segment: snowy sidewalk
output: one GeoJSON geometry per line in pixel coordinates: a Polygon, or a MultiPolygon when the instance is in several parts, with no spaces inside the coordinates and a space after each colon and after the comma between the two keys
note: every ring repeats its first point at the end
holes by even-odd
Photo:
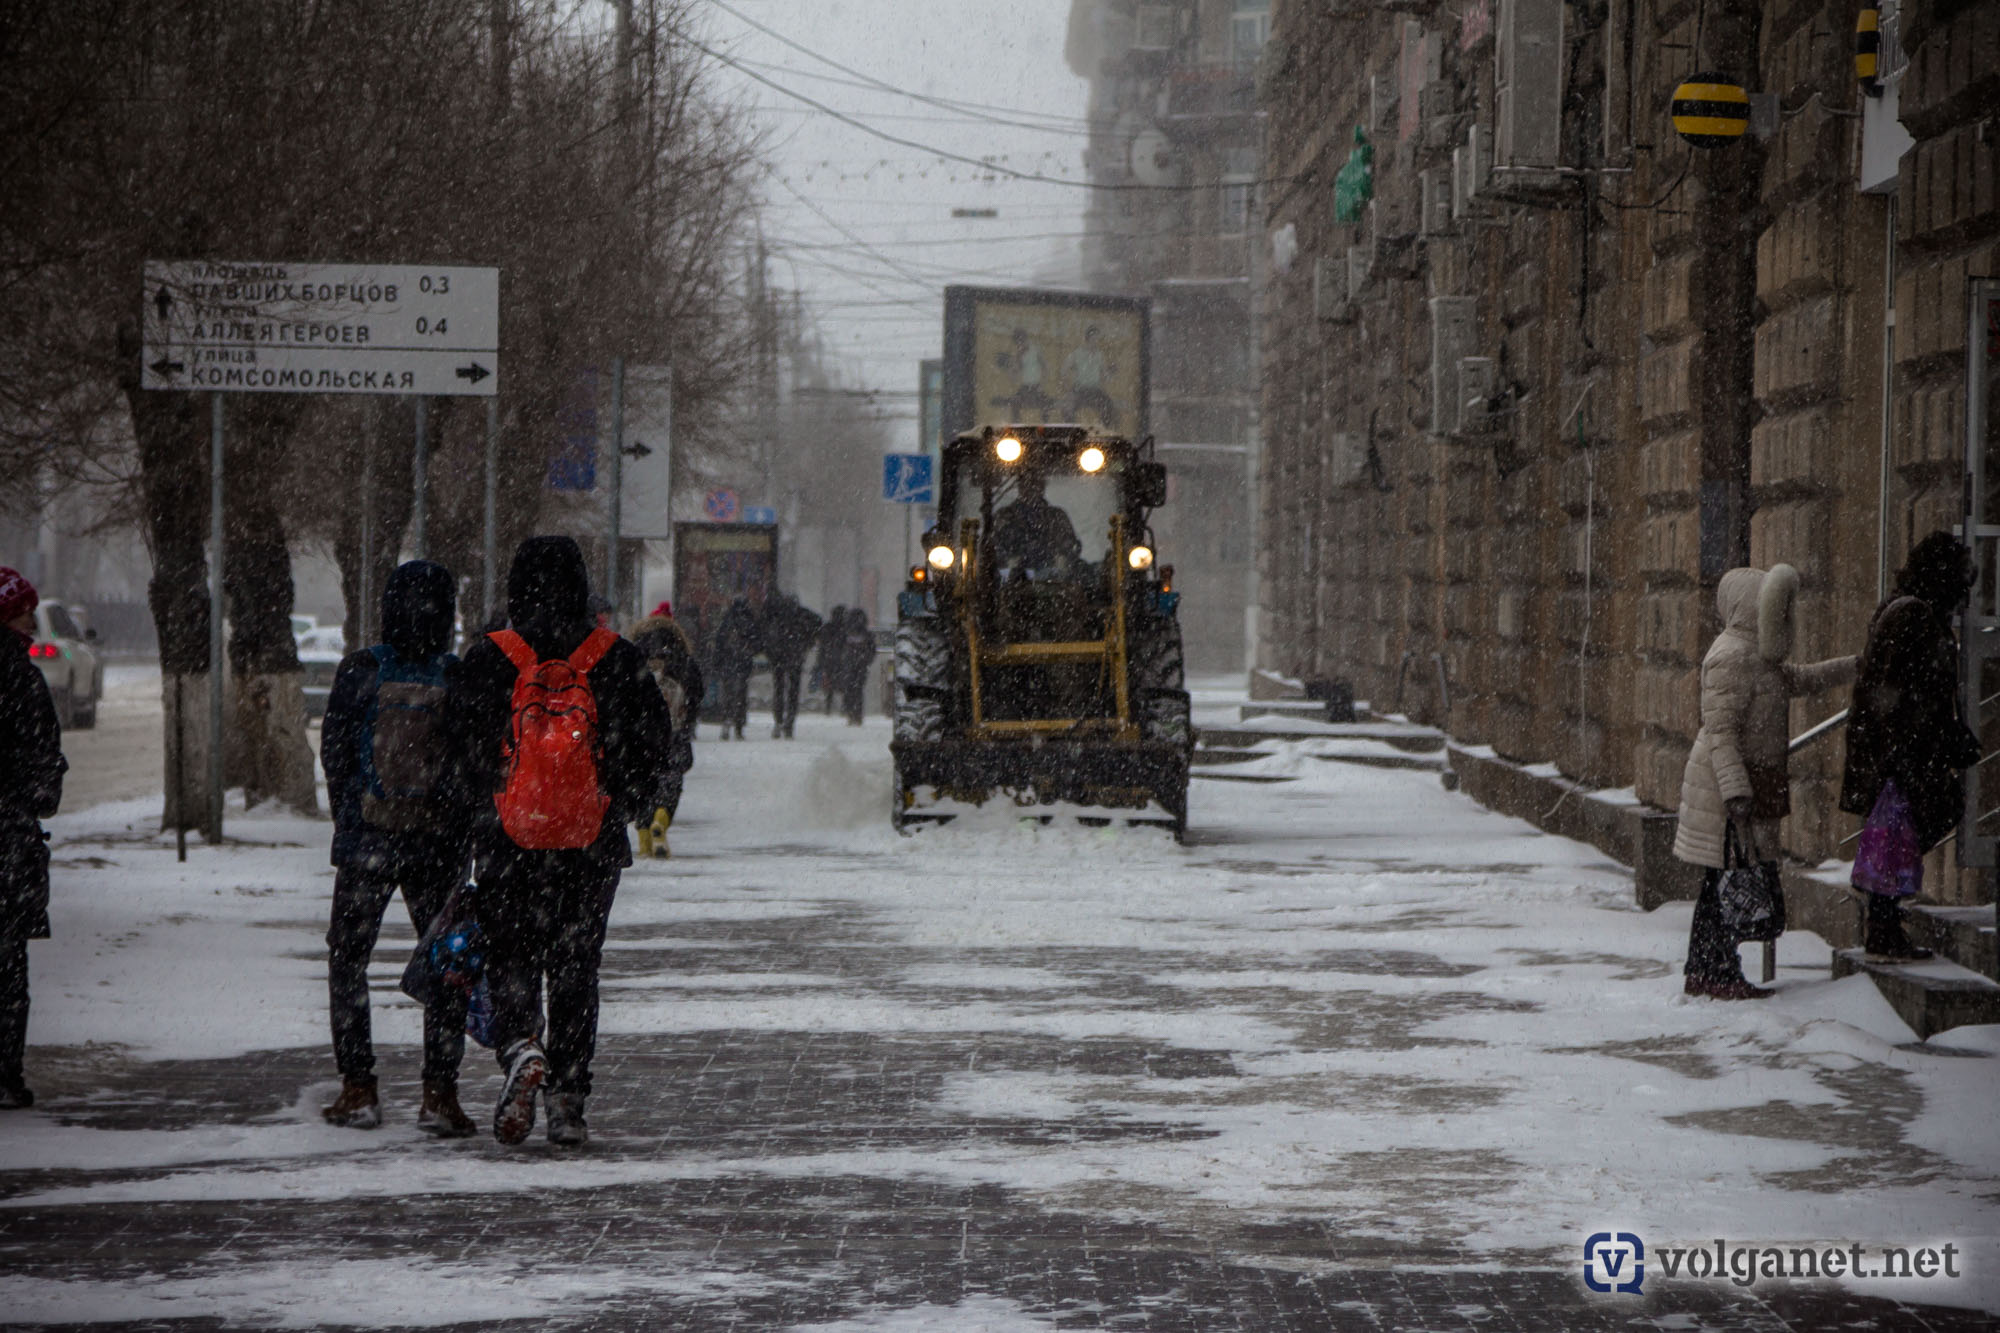
{"type": "MultiPolygon", "coordinates": [[[[325,823],[252,814],[231,823],[239,842],[176,865],[147,800],[58,819],[54,941],[36,944],[29,1076],[43,1103],[0,1123],[0,1304],[10,1321],[254,1327],[503,1325],[611,1328],[1128,1329],[1905,1328],[1985,1328],[2000,1302],[1999,1030],[1959,1029],[1920,1049],[1865,979],[1826,980],[1824,945],[1788,936],[1776,999],[1754,1006],[1688,1001],[1679,992],[1688,905],[1638,913],[1621,868],[1441,790],[1434,776],[1300,761],[1281,783],[1196,782],[1187,848],[1152,830],[1045,828],[996,817],[899,838],[888,830],[886,731],[805,717],[797,743],[702,744],[672,861],[629,874],[614,916],[588,1150],[429,1142],[414,1130],[417,1012],[392,990],[411,938],[394,905],[376,968],[376,1030],[389,1123],[372,1134],[326,1128],[315,1109],[334,1089],[324,1016],[325,823]],[[1643,1296],[1586,1292],[1579,1259],[1586,1236],[1638,1232],[1653,1252],[1680,1245],[1957,1245],[1961,1279],[1734,1284],[1648,1270],[1643,1296]]],[[[489,1054],[473,1049],[465,1066],[465,1103],[484,1122],[499,1080],[489,1054]]]]}

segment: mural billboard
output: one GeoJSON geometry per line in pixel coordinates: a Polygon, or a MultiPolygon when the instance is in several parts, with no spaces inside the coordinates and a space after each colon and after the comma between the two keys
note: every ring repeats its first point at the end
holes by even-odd
{"type": "Polygon", "coordinates": [[[1036,289],[996,289],[952,286],[945,289],[945,353],[943,369],[943,426],[946,437],[985,425],[1066,423],[1086,425],[1101,431],[1142,439],[1148,432],[1149,357],[1148,302],[1144,299],[1036,289]]]}

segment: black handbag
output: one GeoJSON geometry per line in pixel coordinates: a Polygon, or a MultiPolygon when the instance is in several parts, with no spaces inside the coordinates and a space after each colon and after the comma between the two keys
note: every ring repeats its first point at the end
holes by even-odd
{"type": "Polygon", "coordinates": [[[1725,864],[1716,884],[1721,926],[1740,942],[1763,942],[1776,940],[1785,930],[1785,904],[1775,862],[1753,862],[1743,852],[1737,839],[1735,824],[1731,820],[1725,836],[1725,864]]]}

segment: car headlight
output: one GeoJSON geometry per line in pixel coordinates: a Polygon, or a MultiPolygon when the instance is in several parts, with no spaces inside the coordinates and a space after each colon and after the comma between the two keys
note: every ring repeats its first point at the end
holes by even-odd
{"type": "Polygon", "coordinates": [[[955,561],[955,551],[948,545],[940,544],[930,548],[927,554],[928,563],[934,568],[940,571],[950,570],[955,561]]]}
{"type": "Polygon", "coordinates": [[[1011,463],[1019,460],[1023,452],[1023,446],[1019,439],[1010,435],[1001,438],[995,445],[995,456],[1002,462],[1011,463]]]}
{"type": "Polygon", "coordinates": [[[1078,455],[1078,465],[1084,473],[1096,473],[1104,467],[1107,458],[1102,449],[1096,446],[1088,446],[1078,455]]]}
{"type": "Polygon", "coordinates": [[[1154,553],[1148,546],[1138,545],[1130,549],[1127,557],[1130,567],[1136,571],[1143,571],[1150,568],[1154,561],[1154,553]]]}

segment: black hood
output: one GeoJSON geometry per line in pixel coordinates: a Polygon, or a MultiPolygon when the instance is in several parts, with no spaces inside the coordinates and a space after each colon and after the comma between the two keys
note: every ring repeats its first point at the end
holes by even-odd
{"type": "Polygon", "coordinates": [[[428,660],[450,648],[455,630],[455,580],[446,568],[434,562],[414,559],[399,566],[391,575],[382,594],[382,636],[398,659],[409,662],[428,660]]]}
{"type": "Polygon", "coordinates": [[[1973,582],[1969,553],[1964,544],[1948,532],[1936,531],[1925,538],[1911,551],[1903,568],[1897,572],[1895,590],[1900,595],[1916,596],[1929,603],[1936,611],[1947,614],[1956,610],[1963,604],[1973,582]]]}
{"type": "Polygon", "coordinates": [[[544,660],[569,654],[592,628],[589,581],[585,559],[575,540],[566,536],[536,536],[523,542],[514,557],[507,582],[509,623],[544,660]]]}

